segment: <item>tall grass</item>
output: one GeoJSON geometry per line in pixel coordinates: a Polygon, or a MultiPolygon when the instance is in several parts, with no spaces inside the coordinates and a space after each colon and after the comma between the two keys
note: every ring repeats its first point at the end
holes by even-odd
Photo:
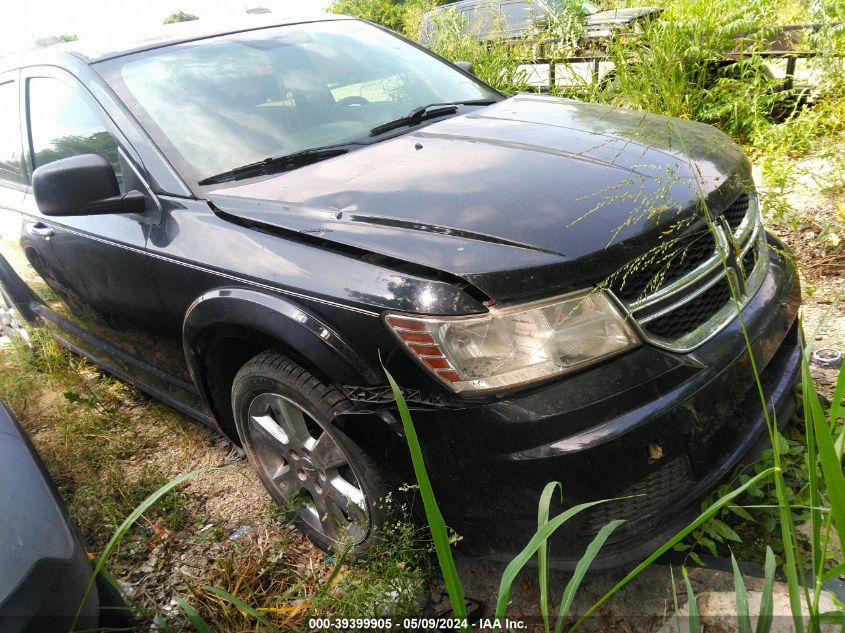
{"type": "Polygon", "coordinates": [[[753,53],[762,47],[762,41],[773,32],[766,25],[764,8],[767,3],[756,0],[741,4],[731,0],[679,0],[669,4],[664,15],[647,26],[642,34],[632,38],[615,40],[609,43],[607,53],[614,67],[604,84],[594,85],[588,95],[590,99],[650,112],[716,124],[736,139],[746,141],[772,122],[771,113],[776,102],[786,95],[774,93],[775,83],[767,76],[764,61],[753,53]],[[738,49],[747,52],[737,63],[725,62],[726,56],[738,49]]]}
{"type": "Polygon", "coordinates": [[[395,397],[410,451],[414,470],[420,490],[426,516],[434,544],[437,557],[450,599],[455,617],[462,620],[468,616],[462,587],[451,551],[451,544],[445,522],[436,501],[432,487],[425,466],[421,448],[410,415],[407,405],[396,382],[389,373],[385,372],[395,397]]]}
{"type": "Polygon", "coordinates": [[[144,514],[148,510],[172,490],[188,480],[198,475],[214,470],[213,468],[203,468],[186,473],[169,481],[151,494],[130,513],[116,530],[96,561],[92,574],[87,584],[81,601],[71,625],[71,631],[75,628],[80,615],[96,582],[98,576],[104,572],[106,564],[114,551],[119,545],[130,529],[144,514]]]}
{"type": "MultiPolygon", "coordinates": [[[[607,499],[578,504],[549,519],[549,506],[554,492],[563,488],[559,482],[550,482],[543,490],[538,510],[538,529],[522,550],[507,566],[502,574],[496,604],[495,617],[501,620],[505,617],[510,592],[517,577],[531,559],[537,555],[540,590],[540,609],[546,631],[549,631],[548,566],[547,543],[552,534],[577,514],[594,506],[613,501],[607,499]]],[[[456,568],[444,522],[428,477],[422,452],[406,402],[393,377],[385,370],[395,398],[412,457],[414,469],[425,504],[426,514],[437,551],[438,559],[455,616],[462,619],[466,617],[462,584],[456,568]]],[[[656,550],[615,585],[581,616],[571,630],[575,632],[600,607],[659,558],[749,488],[773,474],[776,469],[767,469],[719,500],[656,550]]],[[[602,527],[586,549],[562,594],[555,629],[555,633],[561,633],[575,596],[590,566],[611,534],[623,521],[615,520],[602,527]]]]}
{"type": "MultiPolygon", "coordinates": [[[[756,616],[756,625],[753,629],[754,633],[769,633],[773,623],[773,605],[774,579],[776,567],[775,558],[772,549],[767,547],[765,556],[764,579],[759,607],[756,616]]],[[[746,586],[735,558],[731,553],[731,563],[734,576],[734,592],[736,603],[737,633],[752,633],[752,618],[746,586]]],[[[697,604],[696,596],[691,585],[687,571],[684,566],[682,572],[687,598],[687,630],[691,633],[699,633],[704,630],[697,604]]],[[[680,623],[680,611],[674,576],[670,567],[670,574],[672,582],[675,628],[678,633],[683,630],[680,623]]]]}
{"type": "MultiPolygon", "coordinates": [[[[780,513],[782,546],[786,554],[782,564],[787,579],[794,631],[818,633],[823,623],[845,624],[845,611],[822,612],[820,606],[825,583],[845,573],[845,562],[833,560],[842,553],[834,545],[834,539],[842,539],[845,520],[845,478],[842,467],[843,452],[845,448],[845,427],[842,423],[842,398],[845,394],[845,367],[841,370],[836,384],[833,402],[826,413],[816,392],[807,360],[811,350],[809,345],[803,354],[801,363],[803,420],[806,431],[805,457],[810,471],[810,530],[809,561],[804,559],[796,537],[797,529],[784,490],[786,485],[779,467],[775,474],[780,513]]],[[[776,562],[771,548],[766,547],[764,583],[756,633],[768,633],[772,622],[772,587],[776,562]]],[[[735,559],[731,553],[734,578],[739,631],[752,631],[745,587],[735,559]]],[[[690,630],[700,630],[701,626],[692,591],[688,585],[690,630]]]]}
{"type": "MultiPolygon", "coordinates": [[[[830,577],[827,567],[832,551],[831,535],[835,532],[841,543],[845,534],[845,479],[842,468],[843,447],[845,447],[845,425],[836,423],[842,413],[841,400],[845,390],[845,368],[840,372],[834,396],[835,400],[830,409],[830,420],[827,419],[815,389],[807,360],[810,350],[809,345],[802,361],[802,396],[807,443],[807,456],[811,472],[815,474],[818,462],[821,469],[822,478],[812,477],[810,486],[811,524],[811,554],[810,569],[813,582],[811,587],[803,586],[810,615],[809,632],[817,631],[824,615],[818,611],[823,585],[830,577]]],[[[795,526],[790,524],[790,533],[795,534],[795,526]]]]}
{"type": "MultiPolygon", "coordinates": [[[[184,431],[166,417],[158,405],[150,406],[145,417],[156,423],[141,425],[128,404],[139,404],[144,401],[133,387],[105,375],[86,361],[61,348],[45,329],[36,328],[31,333],[32,348],[14,345],[0,350],[3,369],[0,373],[0,392],[29,434],[35,437],[37,446],[73,517],[80,526],[86,541],[96,549],[102,548],[130,511],[169,480],[163,468],[155,463],[130,464],[133,456],[146,449],[152,449],[165,438],[184,431]]],[[[177,530],[186,522],[181,498],[175,492],[167,495],[157,505],[169,530],[177,530]]]]}

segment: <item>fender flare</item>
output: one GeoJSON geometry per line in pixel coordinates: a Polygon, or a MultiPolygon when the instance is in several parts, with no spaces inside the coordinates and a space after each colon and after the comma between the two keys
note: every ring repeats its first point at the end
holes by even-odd
{"type": "Polygon", "coordinates": [[[378,374],[332,327],[305,309],[287,299],[254,290],[236,287],[225,287],[208,291],[196,299],[188,308],[183,323],[183,348],[190,373],[204,400],[210,402],[210,394],[203,378],[203,361],[205,354],[205,333],[223,328],[236,332],[240,328],[263,336],[295,352],[314,368],[318,368],[332,383],[376,384],[379,380],[378,374]]]}

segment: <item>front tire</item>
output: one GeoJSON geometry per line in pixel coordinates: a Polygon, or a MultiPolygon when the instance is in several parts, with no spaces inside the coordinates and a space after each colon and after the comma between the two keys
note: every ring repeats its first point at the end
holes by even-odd
{"type": "Polygon", "coordinates": [[[376,502],[390,491],[384,473],[372,459],[334,424],[334,417],[348,406],[345,398],[333,387],[325,385],[293,361],[275,352],[265,351],[247,362],[236,375],[232,387],[232,404],[237,430],[248,457],[263,484],[275,502],[288,509],[297,527],[321,549],[338,549],[351,540],[353,553],[362,553],[375,543],[378,530],[385,523],[384,508],[376,502]]]}

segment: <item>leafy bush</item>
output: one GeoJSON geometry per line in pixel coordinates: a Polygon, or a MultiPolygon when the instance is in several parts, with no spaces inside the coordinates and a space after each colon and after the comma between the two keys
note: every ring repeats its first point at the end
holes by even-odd
{"type": "Polygon", "coordinates": [[[771,115],[775,101],[785,96],[774,92],[775,83],[770,77],[761,58],[749,54],[733,63],[725,58],[739,46],[750,53],[760,48],[762,40],[771,35],[770,29],[764,27],[764,3],[756,2],[741,6],[733,0],[720,0],[715,3],[702,0],[678,0],[670,5],[662,18],[651,23],[639,37],[611,42],[608,53],[615,67],[605,85],[596,86],[589,97],[607,103],[714,124],[741,141],[749,140],[761,129],[772,122],[771,115]]]}
{"type": "Polygon", "coordinates": [[[403,32],[405,7],[390,0],[335,0],[329,9],[335,13],[353,16],[385,26],[399,32],[403,32]]]}
{"type": "Polygon", "coordinates": [[[168,16],[163,20],[163,25],[172,24],[189,21],[198,20],[198,16],[192,14],[186,13],[180,10],[168,16]]]}
{"type": "MultiPolygon", "coordinates": [[[[525,85],[526,77],[525,71],[520,68],[520,62],[527,45],[517,45],[500,37],[495,37],[489,42],[479,42],[475,36],[466,31],[463,19],[456,11],[446,11],[435,16],[431,24],[435,34],[431,43],[432,50],[450,61],[466,61],[472,64],[473,71],[482,81],[507,94],[513,94],[525,85]]],[[[494,12],[495,20],[493,27],[494,32],[501,32],[504,18],[494,12]]]]}

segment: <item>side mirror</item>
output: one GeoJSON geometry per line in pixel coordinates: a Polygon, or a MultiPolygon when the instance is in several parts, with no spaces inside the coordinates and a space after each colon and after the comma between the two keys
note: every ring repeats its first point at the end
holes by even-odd
{"type": "Polygon", "coordinates": [[[473,67],[471,63],[467,61],[457,61],[453,64],[465,72],[475,75],[473,67]]]}
{"type": "Polygon", "coordinates": [[[108,161],[96,154],[85,154],[57,160],[48,164],[37,168],[33,173],[32,184],[37,206],[45,216],[70,216],[118,213],[143,213],[145,206],[145,196],[136,190],[121,195],[114,170],[108,161]]]}

